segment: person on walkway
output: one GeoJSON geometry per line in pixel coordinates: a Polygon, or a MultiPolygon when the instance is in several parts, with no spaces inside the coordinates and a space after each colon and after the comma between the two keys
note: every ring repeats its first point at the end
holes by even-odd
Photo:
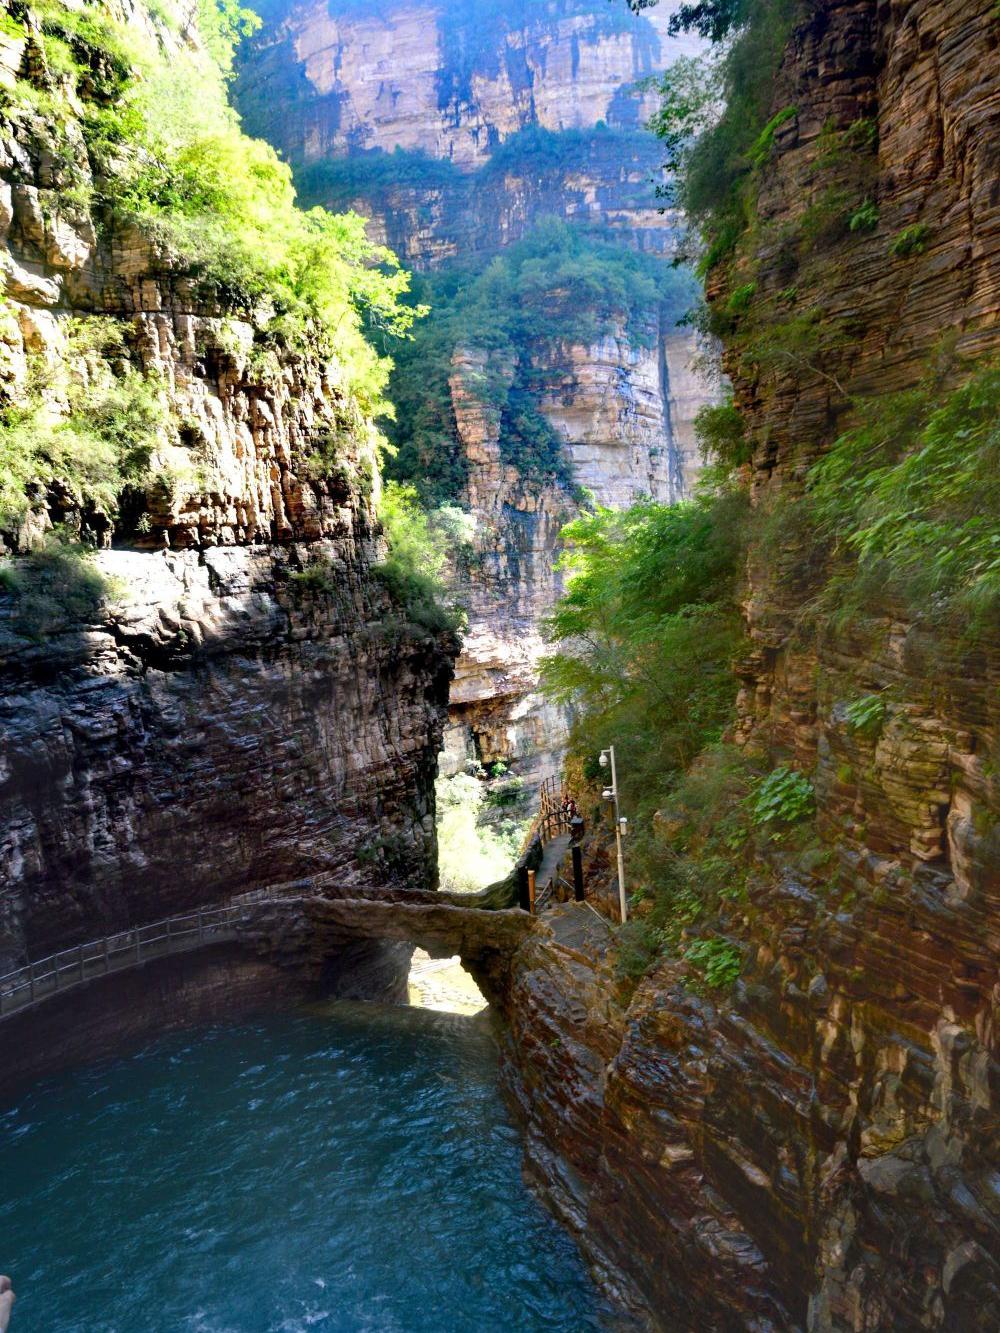
{"type": "Polygon", "coordinates": [[[12,1307],[15,1297],[9,1277],[0,1275],[0,1333],[7,1333],[12,1307]]]}

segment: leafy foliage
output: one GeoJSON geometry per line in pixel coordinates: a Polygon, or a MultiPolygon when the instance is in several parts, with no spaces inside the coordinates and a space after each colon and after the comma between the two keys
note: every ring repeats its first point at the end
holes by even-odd
{"type": "Polygon", "coordinates": [[[907,258],[924,253],[926,249],[930,235],[930,227],[925,223],[917,223],[902,229],[894,238],[889,247],[890,253],[897,258],[907,258]]]}
{"type": "Polygon", "coordinates": [[[696,414],[694,428],[704,461],[714,460],[728,467],[737,467],[749,461],[751,451],[743,418],[730,399],[720,404],[704,404],[696,414]]]}
{"type": "Polygon", "coordinates": [[[787,767],[780,767],[772,772],[759,783],[754,794],[752,813],[754,823],[760,825],[772,823],[794,823],[809,816],[814,811],[815,797],[812,785],[804,775],[787,767]]]}
{"type": "Polygon", "coordinates": [[[681,6],[670,22],[673,31],[697,31],[717,48],[704,59],[677,61],[658,82],[662,105],[649,126],[664,141],[667,151],[666,168],[678,178],[670,192],[701,229],[709,245],[710,267],[732,243],[747,222],[753,174],[769,159],[777,130],[796,113],[790,106],[772,115],[771,106],[776,71],[799,0],[705,0],[681,6]]]}
{"type": "MultiPolygon", "coordinates": [[[[674,507],[643,503],[621,513],[600,509],[573,521],[565,530],[568,589],[548,622],[548,634],[559,649],[543,662],[542,683],[550,697],[575,705],[576,717],[571,737],[571,754],[581,760],[615,743],[622,803],[631,818],[630,863],[636,882],[649,885],[655,897],[652,926],[665,932],[654,947],[678,943],[676,929],[699,918],[704,902],[699,879],[660,838],[658,816],[695,756],[718,741],[732,714],[736,688],[730,664],[742,637],[738,598],[746,497],[726,484],[717,492],[674,507]]],[[[622,950],[648,946],[628,935],[622,940],[622,950]]]]}
{"type": "Polygon", "coordinates": [[[261,27],[262,20],[251,8],[242,6],[238,0],[198,0],[197,13],[199,31],[210,54],[227,77],[232,75],[235,49],[242,39],[251,35],[261,27]]]}
{"type": "Polygon", "coordinates": [[[886,704],[881,695],[868,695],[852,701],[845,709],[845,719],[852,730],[866,737],[876,737],[882,729],[886,714],[886,704]]]}
{"type": "Polygon", "coordinates": [[[877,227],[879,220],[879,211],[877,205],[870,199],[866,199],[851,215],[849,219],[849,229],[853,232],[868,230],[873,230],[877,227]]]}
{"type": "Polygon", "coordinates": [[[727,904],[743,902],[746,897],[747,853],[753,850],[748,798],[754,781],[746,757],[726,744],[710,744],[684,774],[674,775],[662,806],[630,855],[632,870],[640,876],[640,917],[633,918],[632,931],[618,933],[618,972],[624,976],[642,975],[663,952],[688,958],[703,975],[711,967],[712,985],[727,985],[738,971],[739,955],[731,945],[721,955],[715,928],[727,904]]]}
{"type": "Polygon", "coordinates": [[[387,543],[387,556],[375,570],[394,599],[400,604],[410,622],[433,633],[454,632],[464,623],[462,613],[449,601],[445,579],[445,571],[454,536],[447,514],[429,514],[422,506],[414,488],[389,482],[378,510],[387,543]]]}
{"type": "MultiPolygon", "coordinates": [[[[289,169],[268,145],[246,138],[228,101],[227,86],[236,41],[255,26],[255,17],[235,0],[198,0],[199,25],[210,55],[190,44],[168,52],[137,25],[120,22],[102,11],[77,11],[55,0],[39,0],[44,29],[57,48],[83,109],[82,126],[95,183],[82,182],[78,203],[92,210],[104,230],[136,225],[170,251],[173,261],[234,305],[253,308],[257,322],[294,341],[323,330],[345,367],[346,379],[366,409],[383,409],[388,363],[376,353],[366,333],[405,337],[420,310],[403,299],[410,282],[389,251],[368,241],[361,217],[298,209],[289,169]]],[[[71,102],[67,97],[47,100],[29,79],[21,78],[13,90],[14,105],[50,119],[53,143],[63,133],[71,102]]],[[[163,14],[176,21],[170,0],[163,0],[163,14]]]]}
{"type": "Polygon", "coordinates": [[[860,405],[861,424],[841,436],[810,472],[810,499],[819,536],[828,538],[841,562],[830,586],[830,597],[840,601],[894,595],[930,615],[956,608],[986,624],[1000,599],[1000,369],[988,365],[949,393],[933,377],[911,392],[874,399],[860,405]]]}
{"type": "Polygon", "coordinates": [[[122,357],[121,336],[114,321],[96,318],[72,323],[66,355],[52,365],[36,359],[28,383],[17,401],[0,410],[0,526],[9,527],[29,509],[29,489],[61,483],[79,506],[90,506],[113,518],[122,487],[145,480],[153,453],[169,422],[160,381],[130,368],[114,370],[107,357],[117,352],[122,357]]]}
{"type": "Polygon", "coordinates": [[[49,533],[44,543],[24,557],[0,562],[0,591],[13,599],[12,626],[16,632],[38,641],[69,627],[93,622],[113,588],[94,565],[92,552],[58,533],[49,533]]]}
{"type": "Polygon", "coordinates": [[[475,775],[462,773],[450,778],[438,778],[437,785],[439,867],[443,889],[459,892],[473,892],[499,881],[509,874],[517,859],[525,829],[524,822],[508,819],[495,829],[483,819],[483,809],[486,797],[484,786],[475,775]]]}
{"type": "Polygon", "coordinates": [[[731,985],[739,975],[742,962],[739,950],[730,941],[718,936],[696,939],[687,946],[684,957],[701,971],[707,984],[714,988],[722,988],[731,985]]]}

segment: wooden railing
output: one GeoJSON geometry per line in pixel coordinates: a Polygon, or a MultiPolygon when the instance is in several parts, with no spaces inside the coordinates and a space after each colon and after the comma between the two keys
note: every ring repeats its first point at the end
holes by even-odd
{"type": "Polygon", "coordinates": [[[36,961],[0,977],[0,1019],[33,1006],[51,997],[102,976],[126,970],[151,960],[196,949],[208,944],[238,939],[237,924],[250,903],[271,900],[272,894],[265,893],[249,894],[229,904],[174,916],[68,949],[36,961]]]}
{"type": "Polygon", "coordinates": [[[569,822],[563,809],[562,789],[558,778],[552,776],[540,786],[540,804],[538,820],[538,831],[543,842],[549,842],[561,835],[570,831],[569,822]]]}

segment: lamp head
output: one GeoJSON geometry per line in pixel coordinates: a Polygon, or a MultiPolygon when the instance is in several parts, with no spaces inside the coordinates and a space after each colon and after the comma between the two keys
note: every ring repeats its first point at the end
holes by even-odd
{"type": "Polygon", "coordinates": [[[614,797],[614,790],[611,788],[605,788],[602,792],[602,798],[605,800],[612,800],[614,797]]]}
{"type": "Polygon", "coordinates": [[[608,755],[607,751],[602,751],[599,758],[599,763],[601,767],[607,767],[608,763],[608,755]]]}

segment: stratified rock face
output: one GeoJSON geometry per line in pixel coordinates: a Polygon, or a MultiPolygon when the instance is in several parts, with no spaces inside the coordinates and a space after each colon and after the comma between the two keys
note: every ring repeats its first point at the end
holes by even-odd
{"type": "MultiPolygon", "coordinates": [[[[249,127],[276,144],[293,164],[307,202],[357,210],[371,218],[371,231],[417,269],[480,266],[550,215],[616,235],[624,245],[668,257],[677,249],[677,218],[662,215],[653,183],[661,176],[659,143],[640,128],[656,100],[636,85],[693,47],[689,39],[666,34],[673,5],[664,3],[636,19],[622,0],[455,0],[392,0],[375,8],[349,0],[291,5],[278,0],[242,63],[236,96],[249,127]]],[[[452,383],[458,437],[469,463],[468,491],[459,498],[476,516],[478,530],[464,579],[471,620],[453,689],[445,768],[454,771],[468,759],[514,761],[528,785],[558,770],[567,720],[537,694],[537,664],[544,647],[539,626],[561,590],[558,535],[584,487],[602,504],[624,507],[644,495],[669,503],[688,495],[699,466],[692,423],[698,408],[718,391],[693,371],[694,338],[651,310],[620,318],[595,345],[540,346],[529,365],[535,403],[563,439],[572,485],[541,485],[519,472],[516,457],[501,463],[500,424],[488,402],[475,402],[484,351],[460,348],[452,383]]]]}
{"type": "Polygon", "coordinates": [[[483,165],[498,145],[531,124],[555,131],[589,129],[598,124],[637,127],[654,102],[636,95],[633,86],[685,48],[685,42],[666,37],[672,5],[661,6],[637,22],[623,9],[585,0],[465,0],[451,5],[428,0],[395,0],[376,9],[355,0],[265,5],[268,27],[247,67],[254,75],[275,77],[292,96],[279,105],[245,88],[241,101],[261,117],[260,129],[285,142],[294,161],[311,161],[363,150],[416,151],[468,169],[483,165]]]}
{"type": "MultiPolygon", "coordinates": [[[[674,963],[661,966],[630,996],[617,988],[592,952],[533,941],[515,969],[510,1058],[538,1179],[620,1291],[652,1310],[657,1327],[868,1333],[995,1329],[1000,1319],[1000,796],[996,780],[1000,655],[994,626],[970,650],[959,637],[890,605],[863,637],[826,623],[817,635],[795,633],[807,580],[780,579],[772,561],[754,551],[748,617],[753,647],[741,700],[741,736],[812,775],[829,871],[753,875],[747,902],[732,911],[732,935],[744,942],[748,965],[727,1001],[690,993],[674,963]],[[845,703],[880,692],[887,708],[878,737],[851,728],[845,703]]],[[[728,357],[737,400],[756,442],[753,470],[757,500],[791,490],[850,418],[846,397],[914,387],[950,330],[959,356],[979,360],[1000,352],[1000,22],[989,0],[917,0],[905,5],[817,0],[787,50],[773,109],[797,108],[779,132],[775,158],[760,180],[761,249],[754,257],[758,300],[789,291],[795,313],[813,305],[849,335],[825,342],[817,368],[794,362],[750,379],[738,355],[728,357]],[[868,119],[878,126],[878,152],[866,187],[879,205],[878,228],[835,238],[809,290],[795,290],[779,240],[831,185],[816,164],[836,131],[868,119]],[[916,222],[927,227],[924,251],[895,259],[890,241],[916,222]]]]}
{"type": "Polygon", "coordinates": [[[561,527],[579,512],[577,487],[586,487],[596,504],[624,508],[645,496],[670,504],[689,495],[700,464],[691,423],[709,387],[689,370],[692,345],[684,334],[656,330],[655,325],[640,332],[619,325],[595,346],[542,347],[531,363],[539,408],[561,436],[571,467],[574,489],[552,483],[539,485],[502,457],[500,415],[477,388],[484,380],[513,375],[513,367],[497,367],[495,356],[477,349],[459,349],[450,385],[457,429],[469,465],[465,499],[476,519],[476,531],[462,586],[470,617],[451,693],[445,771],[456,771],[467,760],[518,762],[518,772],[531,786],[560,771],[568,716],[538,693],[538,663],[546,650],[542,625],[564,588],[563,572],[558,566],[561,527]],[[673,357],[676,380],[667,368],[673,357]]]}
{"type": "MultiPolygon", "coordinates": [[[[166,479],[134,497],[139,518],[112,550],[110,521],[80,509],[70,494],[39,486],[33,511],[7,544],[24,552],[54,521],[64,520],[103,540],[97,567],[113,581],[106,605],[85,613],[68,604],[39,632],[29,605],[5,583],[0,598],[0,969],[65,945],[312,870],[329,869],[346,883],[433,885],[436,849],[432,793],[454,647],[405,624],[373,569],[383,550],[371,507],[378,485],[372,430],[342,386],[337,360],[311,352],[258,355],[253,322],[223,313],[190,283],[172,275],[169,259],[131,231],[97,237],[88,222],[73,226],[55,206],[62,182],[40,119],[28,129],[22,114],[0,125],[0,217],[8,281],[0,345],[5,397],[17,404],[32,360],[86,377],[89,364],[73,350],[72,321],[101,313],[162,392],[168,420],[153,463],[166,479]],[[318,481],[308,462],[318,440],[336,440],[337,465],[318,481]]],[[[71,104],[61,143],[79,144],[75,173],[90,172],[71,104]]],[[[3,48],[9,69],[25,58],[20,40],[3,48]]]]}
{"type": "Polygon", "coordinates": [[[558,772],[566,727],[566,717],[538,694],[538,662],[544,650],[540,622],[554,604],[563,583],[556,566],[560,529],[574,510],[568,492],[555,485],[531,486],[515,466],[501,459],[499,413],[482,399],[478,386],[488,368],[500,376],[513,374],[513,367],[491,365],[496,358],[481,350],[458,350],[450,382],[457,429],[468,461],[467,502],[477,521],[473,550],[461,580],[470,617],[451,692],[443,771],[456,772],[471,758],[486,764],[519,759],[519,773],[532,785],[558,772]]]}

